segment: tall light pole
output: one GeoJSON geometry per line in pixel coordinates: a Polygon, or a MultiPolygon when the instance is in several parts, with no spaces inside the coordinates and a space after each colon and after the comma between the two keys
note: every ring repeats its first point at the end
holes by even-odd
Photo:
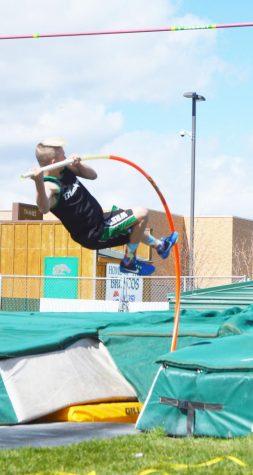
{"type": "MultiPolygon", "coordinates": [[[[187,92],[183,94],[184,97],[192,99],[192,130],[190,135],[191,137],[191,188],[190,211],[190,239],[189,262],[189,276],[193,278],[194,272],[194,229],[195,207],[195,166],[196,144],[196,101],[204,101],[206,100],[204,96],[200,95],[195,92],[187,92]]],[[[191,278],[190,284],[190,288],[193,288],[193,281],[191,278]]]]}

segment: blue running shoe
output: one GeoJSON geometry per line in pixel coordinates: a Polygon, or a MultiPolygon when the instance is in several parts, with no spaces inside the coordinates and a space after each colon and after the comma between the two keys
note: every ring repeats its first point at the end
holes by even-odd
{"type": "Polygon", "coordinates": [[[133,260],[127,257],[123,257],[125,258],[120,262],[120,272],[124,273],[135,274],[141,276],[145,276],[150,275],[155,271],[155,267],[151,264],[141,261],[137,260],[134,256],[133,260]]]}
{"type": "Polygon", "coordinates": [[[169,256],[171,248],[172,248],[177,241],[178,239],[178,234],[177,232],[173,232],[173,233],[168,236],[169,237],[161,238],[162,244],[157,247],[156,249],[159,256],[163,259],[165,259],[169,256]]]}

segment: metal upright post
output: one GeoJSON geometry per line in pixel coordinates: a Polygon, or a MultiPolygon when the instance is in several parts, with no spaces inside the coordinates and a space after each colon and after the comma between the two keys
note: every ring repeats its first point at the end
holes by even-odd
{"type": "Polygon", "coordinates": [[[190,234],[189,265],[190,289],[194,288],[193,284],[194,270],[194,236],[195,206],[195,169],[196,147],[196,101],[205,101],[205,97],[197,94],[196,92],[189,92],[184,94],[184,97],[192,99],[192,120],[191,143],[191,185],[190,208],[190,234]]]}

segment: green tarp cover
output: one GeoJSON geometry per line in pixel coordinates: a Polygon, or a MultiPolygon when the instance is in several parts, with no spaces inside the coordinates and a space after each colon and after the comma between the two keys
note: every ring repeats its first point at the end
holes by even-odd
{"type": "Polygon", "coordinates": [[[0,379],[0,424],[16,424],[18,421],[16,415],[9,397],[6,390],[3,382],[1,378],[0,379]]]}
{"type": "Polygon", "coordinates": [[[167,353],[158,358],[157,362],[164,363],[168,366],[180,367],[197,370],[198,369],[208,370],[216,372],[227,371],[236,371],[240,370],[247,371],[253,371],[253,333],[233,336],[229,338],[218,339],[214,341],[205,341],[195,344],[172,353],[167,353]]]}
{"type": "MultiPolygon", "coordinates": [[[[140,401],[144,401],[157,371],[157,358],[170,350],[174,316],[174,311],[150,311],[148,312],[126,313],[107,312],[103,313],[42,313],[38,312],[10,313],[0,313],[0,357],[4,358],[41,353],[59,350],[68,346],[77,340],[86,336],[97,338],[104,343],[121,372],[134,387],[140,401]]],[[[203,340],[218,337],[222,326],[241,311],[234,308],[227,312],[203,312],[183,311],[181,315],[178,343],[178,348],[184,347],[203,340]]]]}
{"type": "MultiPolygon", "coordinates": [[[[238,365],[238,355],[237,350],[240,346],[239,339],[243,337],[244,362],[236,369],[251,368],[251,362],[244,360],[250,357],[250,336],[253,326],[253,308],[251,307],[243,311],[236,306],[223,312],[214,311],[200,312],[183,310],[181,314],[177,351],[170,354],[171,338],[173,331],[174,311],[156,311],[129,313],[118,313],[112,312],[98,313],[94,312],[78,313],[62,313],[18,312],[0,313],[0,358],[10,358],[18,356],[33,355],[60,350],[67,347],[76,341],[86,336],[93,337],[103,342],[107,348],[118,368],[125,377],[134,387],[140,400],[144,402],[159,367],[157,362],[161,361],[174,366],[189,363],[186,348],[191,352],[193,364],[200,365],[200,360],[204,368],[208,361],[203,356],[210,353],[210,360],[222,369],[224,361],[222,351],[219,353],[215,346],[218,340],[227,345],[229,340],[236,342],[233,347],[232,359],[228,364],[238,365]],[[202,349],[202,359],[198,360],[197,348],[202,349]],[[211,346],[217,354],[214,359],[211,353],[211,346]],[[180,354],[182,359],[175,360],[180,354]]],[[[0,414],[0,423],[15,423],[15,418],[3,384],[0,379],[0,400],[2,407],[0,414]]]]}
{"type": "Polygon", "coordinates": [[[157,427],[163,428],[166,434],[176,436],[188,436],[186,435],[221,437],[228,438],[246,435],[252,432],[253,422],[253,373],[240,371],[209,372],[198,370],[188,370],[184,368],[166,367],[161,366],[158,372],[136,425],[139,430],[148,431],[157,427]]]}
{"type": "Polygon", "coordinates": [[[172,435],[204,435],[222,437],[242,436],[251,433],[253,429],[253,307],[249,305],[247,309],[236,313],[221,324],[219,331],[219,338],[202,340],[172,353],[168,352],[157,359],[160,366],[146,400],[144,409],[139,417],[137,428],[141,430],[149,430],[158,426],[163,427],[166,433],[172,435]]]}
{"type": "MultiPolygon", "coordinates": [[[[170,340],[173,330],[174,311],[150,311],[148,312],[126,313],[107,312],[103,313],[54,313],[26,312],[0,313],[0,357],[4,358],[30,354],[36,354],[64,348],[80,338],[87,336],[98,337],[109,342],[112,337],[126,338],[131,337],[160,337],[167,338],[166,343],[168,350],[170,346],[170,340]]],[[[179,332],[179,346],[184,345],[184,338],[214,338],[218,336],[223,324],[233,317],[237,309],[231,309],[231,313],[225,312],[204,312],[182,311],[179,332]]]]}
{"type": "Polygon", "coordinates": [[[109,314],[93,313],[95,314],[77,313],[73,314],[67,313],[41,313],[31,312],[17,313],[6,313],[2,312],[0,315],[0,357],[4,358],[25,355],[42,353],[50,351],[55,351],[66,347],[75,341],[85,336],[98,336],[98,329],[104,326],[115,319],[117,321],[113,313],[109,314]]]}
{"type": "MultiPolygon", "coordinates": [[[[144,401],[155,376],[157,371],[157,365],[153,364],[162,360],[159,358],[166,350],[166,356],[173,358],[179,352],[170,353],[171,337],[173,326],[173,313],[167,314],[167,322],[161,320],[161,315],[159,311],[156,318],[154,314],[144,314],[144,321],[142,322],[135,317],[133,322],[129,313],[127,317],[131,323],[128,329],[124,326],[124,323],[115,325],[111,324],[99,332],[99,336],[109,350],[114,360],[121,371],[128,380],[132,383],[136,390],[139,400],[144,401]]],[[[177,349],[188,347],[195,344],[197,345],[203,342],[215,341],[217,337],[221,337],[241,334],[247,328],[246,319],[246,315],[239,308],[232,308],[223,312],[210,312],[182,311],[179,328],[179,335],[177,345],[177,349]]],[[[253,307],[247,315],[247,318],[253,318],[253,307]]]]}

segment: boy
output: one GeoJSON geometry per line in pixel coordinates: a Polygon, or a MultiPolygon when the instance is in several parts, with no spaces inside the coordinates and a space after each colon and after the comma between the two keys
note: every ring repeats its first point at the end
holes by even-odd
{"type": "MultiPolygon", "coordinates": [[[[141,207],[124,210],[113,206],[112,211],[104,213],[100,205],[84,186],[77,177],[93,180],[97,178],[95,170],[85,164],[81,163],[80,157],[72,154],[69,158],[73,159],[73,164],[43,173],[39,168],[34,170],[31,178],[35,181],[37,194],[36,201],[39,208],[42,213],[52,212],[62,223],[69,232],[73,240],[90,249],[101,249],[126,244],[126,253],[120,264],[120,271],[126,273],[134,273],[140,275],[150,275],[155,271],[155,267],[145,262],[138,261],[135,256],[139,243],[143,242],[155,248],[159,255],[164,259],[168,256],[171,248],[176,242],[179,234],[175,232],[165,238],[157,239],[145,231],[148,219],[148,211],[141,207]]],[[[49,139],[36,145],[36,157],[41,167],[59,162],[66,159],[63,148],[64,142],[56,139],[49,139]]]]}

